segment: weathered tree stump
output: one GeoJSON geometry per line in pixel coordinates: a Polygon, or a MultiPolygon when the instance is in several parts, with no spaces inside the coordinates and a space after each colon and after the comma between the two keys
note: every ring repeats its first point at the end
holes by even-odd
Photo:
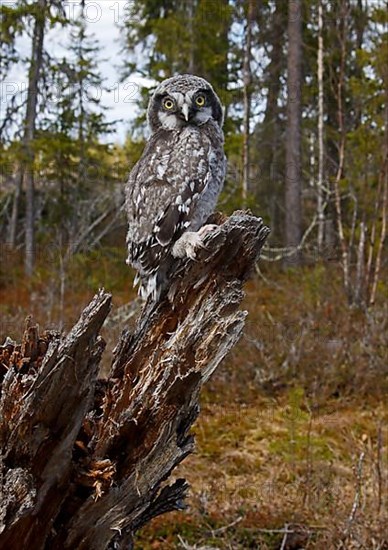
{"type": "Polygon", "coordinates": [[[134,331],[124,330],[115,350],[109,378],[98,380],[98,370],[105,343],[98,334],[110,311],[111,296],[101,290],[82,313],[80,319],[66,337],[51,333],[40,334],[28,319],[22,345],[8,341],[0,349],[0,549],[9,550],[62,548],[95,550],[111,548],[130,548],[136,531],[155,516],[182,508],[188,485],[182,478],[168,486],[167,480],[173,470],[193,449],[193,436],[188,433],[199,412],[198,400],[201,387],[242,334],[246,312],[238,310],[243,297],[242,286],[252,270],[269,231],[259,219],[243,212],[237,212],[208,237],[206,249],[200,251],[197,261],[179,261],[172,267],[170,290],[156,303],[145,304],[134,331]]]}

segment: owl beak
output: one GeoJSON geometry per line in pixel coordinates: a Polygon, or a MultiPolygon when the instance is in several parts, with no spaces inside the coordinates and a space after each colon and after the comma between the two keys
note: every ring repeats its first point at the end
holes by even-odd
{"type": "Polygon", "coordinates": [[[185,103],[184,103],[182,107],[181,111],[184,116],[185,120],[188,121],[189,119],[190,114],[189,109],[189,105],[185,103]]]}

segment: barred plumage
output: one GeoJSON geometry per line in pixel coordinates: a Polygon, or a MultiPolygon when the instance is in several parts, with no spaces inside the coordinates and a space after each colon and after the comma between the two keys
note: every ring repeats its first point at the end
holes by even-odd
{"type": "Polygon", "coordinates": [[[207,80],[191,75],[180,75],[162,82],[151,97],[148,110],[148,119],[152,133],[140,159],[131,172],[126,188],[126,207],[129,225],[127,238],[128,250],[128,261],[138,272],[138,278],[141,282],[140,290],[144,298],[151,293],[156,296],[165,283],[167,273],[174,256],[184,256],[195,257],[195,249],[201,246],[203,237],[200,229],[214,208],[225,177],[226,161],[223,150],[222,109],[219,99],[207,80]]]}

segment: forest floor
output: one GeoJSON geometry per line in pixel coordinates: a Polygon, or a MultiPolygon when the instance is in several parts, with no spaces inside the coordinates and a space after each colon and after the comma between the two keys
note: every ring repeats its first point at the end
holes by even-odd
{"type": "MultiPolygon", "coordinates": [[[[387,287],[381,283],[377,304],[370,310],[349,308],[344,297],[338,265],[331,263],[287,271],[265,266],[265,279],[256,275],[247,285],[244,306],[249,312],[243,337],[206,386],[202,396],[200,417],[195,425],[196,451],[175,471],[175,477],[186,477],[191,487],[187,510],[157,517],[138,534],[135,549],[140,550],[163,549],[231,549],[294,550],[301,549],[388,550],[388,424],[387,287]]],[[[37,272],[33,293],[19,278],[2,276],[0,290],[1,315],[0,338],[10,335],[17,340],[25,313],[31,312],[42,327],[71,326],[98,287],[103,285],[114,294],[115,314],[133,295],[127,276],[112,255],[110,259],[94,258],[92,268],[84,263],[73,265],[69,275],[64,308],[58,308],[58,284],[47,282],[47,271],[37,272]]],[[[122,328],[121,320],[107,324],[103,332],[108,345],[106,361],[122,328]]]]}

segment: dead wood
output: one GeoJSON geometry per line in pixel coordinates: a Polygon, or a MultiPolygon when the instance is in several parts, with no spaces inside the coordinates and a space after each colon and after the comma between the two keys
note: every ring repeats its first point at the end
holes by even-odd
{"type": "Polygon", "coordinates": [[[167,484],[171,471],[193,450],[194,442],[190,429],[199,412],[198,400],[201,387],[242,334],[246,313],[238,308],[243,297],[242,286],[251,272],[269,231],[259,219],[243,212],[237,212],[208,237],[206,249],[200,251],[197,261],[181,261],[172,267],[170,290],[156,303],[148,302],[144,307],[133,331],[124,330],[115,350],[109,378],[98,380],[98,370],[105,343],[98,334],[111,308],[111,296],[101,290],[82,313],[80,319],[66,337],[46,332],[41,335],[29,318],[21,346],[9,340],[0,349],[0,549],[9,550],[61,548],[97,550],[111,548],[131,548],[134,533],[156,515],[183,508],[188,485],[182,478],[167,484]]]}

